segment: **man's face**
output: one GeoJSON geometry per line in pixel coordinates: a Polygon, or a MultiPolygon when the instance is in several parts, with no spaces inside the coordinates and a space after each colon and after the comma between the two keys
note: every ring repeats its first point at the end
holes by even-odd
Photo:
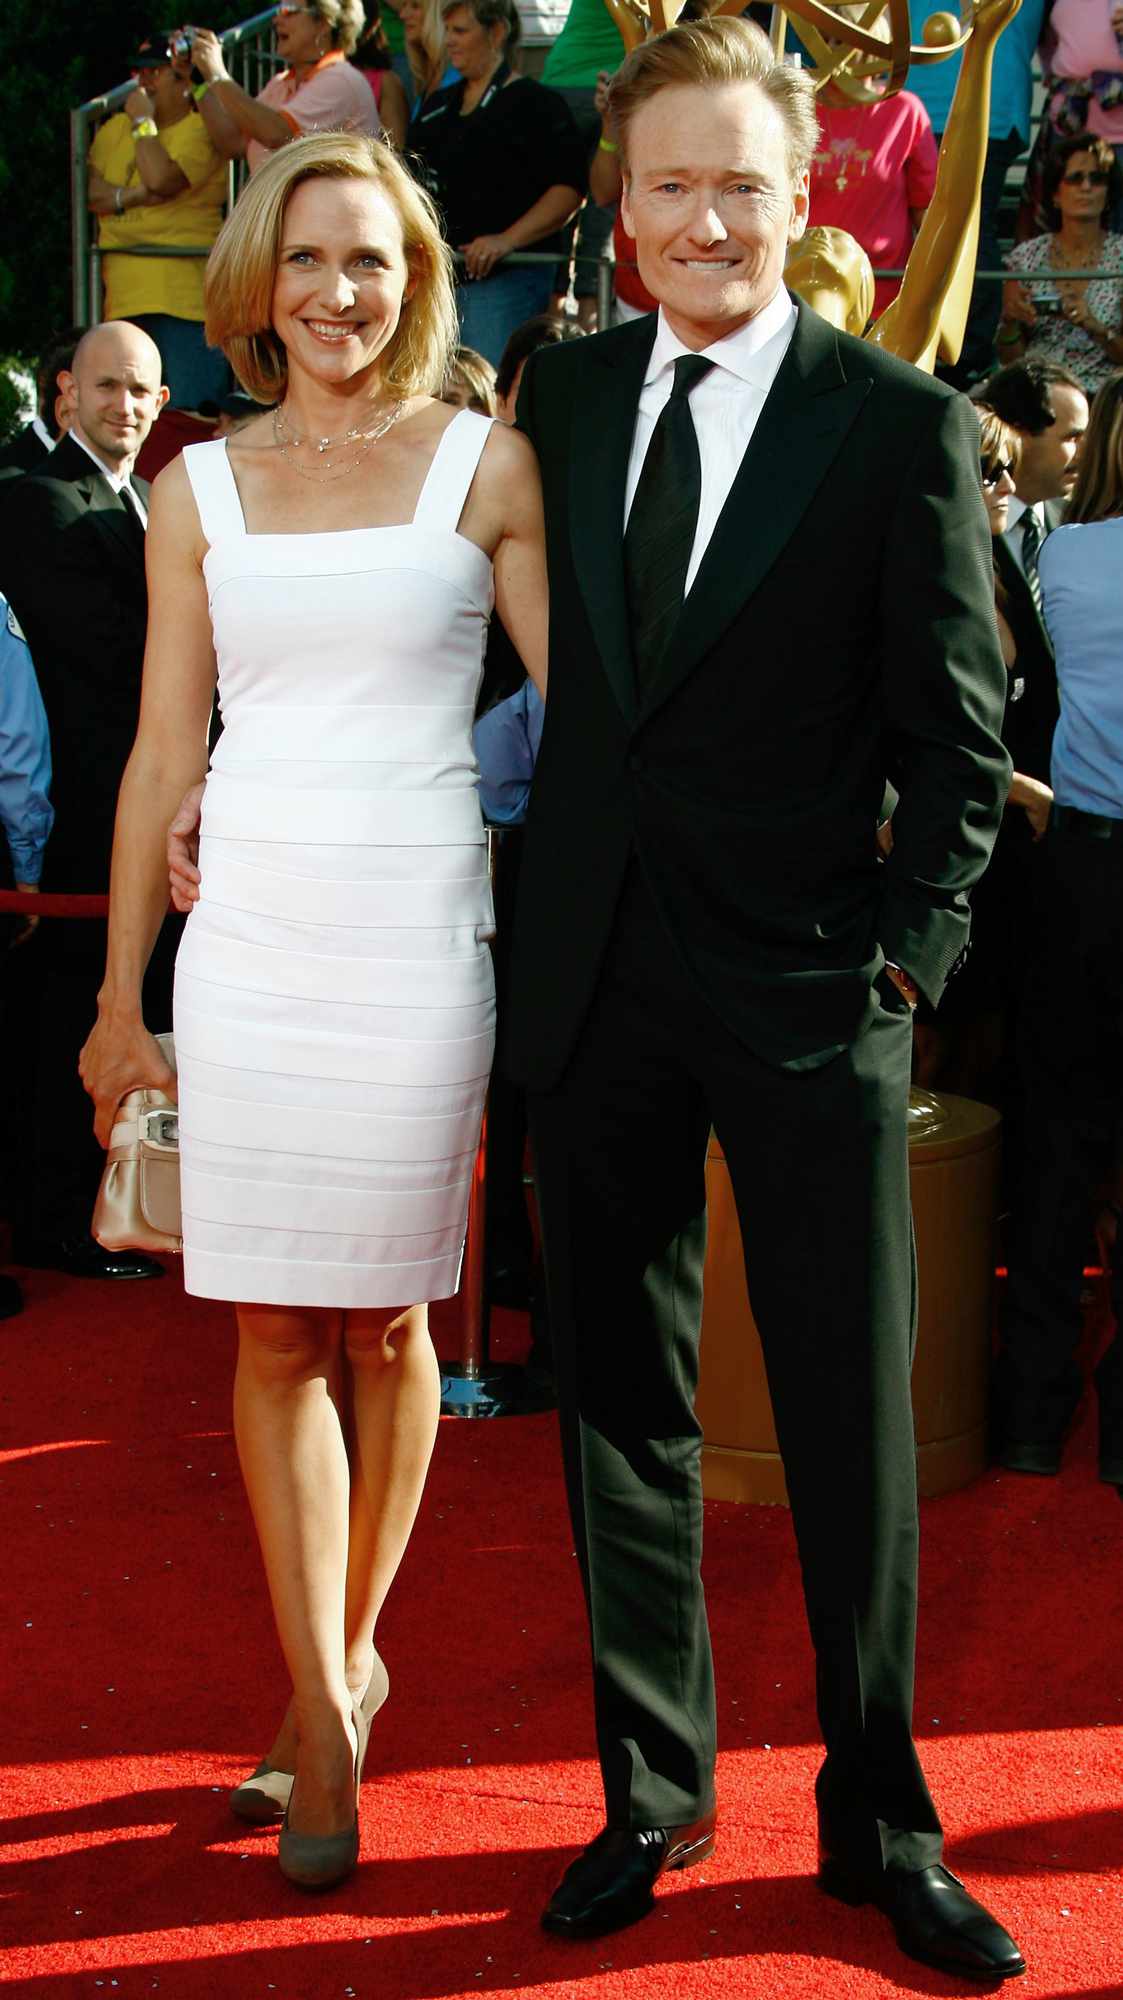
{"type": "Polygon", "coordinates": [[[107,464],[123,473],[128,472],[169,392],[161,384],[160,358],[155,347],[141,331],[123,322],[102,327],[82,342],[72,371],[59,376],[71,425],[107,464]]]}
{"type": "Polygon", "coordinates": [[[1088,421],[1088,401],[1079,390],[1062,385],[1050,385],[1050,397],[1055,415],[1055,422],[1037,437],[1020,431],[1022,446],[1017,479],[1017,495],[1028,504],[1069,497],[1078,473],[1080,448],[1088,421]]]}
{"type": "Polygon", "coordinates": [[[788,165],[783,115],[756,84],[668,85],[640,107],[630,123],[627,144],[628,162],[622,204],[624,227],[634,239],[641,278],[663,307],[670,326],[685,345],[697,351],[738,328],[770,302],[781,284],[788,245],[803,235],[808,213],[807,175],[793,185],[788,165]]]}

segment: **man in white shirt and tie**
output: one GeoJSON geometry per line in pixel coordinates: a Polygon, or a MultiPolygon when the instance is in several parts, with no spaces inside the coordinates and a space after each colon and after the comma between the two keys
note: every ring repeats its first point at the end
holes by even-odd
{"type": "MultiPolygon", "coordinates": [[[[59,380],[70,428],[38,471],[0,486],[3,525],[1,581],[31,646],[50,726],[55,820],[42,875],[43,890],[95,894],[107,891],[117,789],[136,729],[147,618],[144,553],[148,485],[134,477],[135,460],[167,396],[158,349],[146,333],[128,322],[110,322],[87,331],[59,380]]],[[[95,1278],[158,1275],[162,1267],[134,1253],[106,1254],[89,1238],[89,1219],[102,1161],[89,1129],[88,1108],[76,1070],[77,1056],[93,1019],[104,951],[104,923],[98,919],[58,919],[42,924],[35,945],[44,987],[36,1016],[40,1050],[28,1068],[32,1096],[31,1153],[17,1244],[21,1259],[95,1278]]],[[[159,953],[154,961],[155,992],[165,974],[159,953]]],[[[171,1019],[166,998],[155,1002],[161,1019],[171,1019]]]]}
{"type": "Polygon", "coordinates": [[[1010,769],[998,735],[1006,677],[997,645],[974,416],[942,385],[827,326],[783,289],[784,254],[806,226],[808,167],[817,134],[812,87],[748,22],[712,18],[656,38],[628,57],[611,90],[624,176],[623,216],[659,315],[531,357],[518,407],[543,469],[551,595],[550,683],[514,931],[508,1064],[529,1095],[571,1514],[591,1624],[596,1722],[608,1824],[568,1870],[542,1917],[555,1935],[594,1937],[645,1915],[660,1874],[704,1859],[715,1843],[713,1675],[701,1584],[700,1436],[693,1411],[705,1235],[704,1163],[712,1124],[731,1170],[800,1551],[827,1755],[816,1785],[824,1890],[885,1911],[906,1953],[950,1971],[995,1980],[1025,1969],[1017,1945],[941,1864],[941,1830],[911,1738],[917,1515],[909,1382],[913,1295],[906,1133],[912,1001],[919,987],[935,1002],[967,939],[967,892],[990,852],[1010,769]],[[880,867],[873,834],[887,777],[902,778],[892,857],[880,867]]]}
{"type": "Polygon", "coordinates": [[[1058,363],[1031,360],[1012,364],[997,371],[974,392],[974,400],[990,408],[1017,433],[1021,449],[1005,531],[998,544],[999,569],[1008,589],[1021,598],[1023,582],[1040,623],[1041,601],[1035,561],[1043,540],[1061,521],[1077,475],[1080,447],[1088,421],[1088,400],[1077,379],[1058,363]]]}

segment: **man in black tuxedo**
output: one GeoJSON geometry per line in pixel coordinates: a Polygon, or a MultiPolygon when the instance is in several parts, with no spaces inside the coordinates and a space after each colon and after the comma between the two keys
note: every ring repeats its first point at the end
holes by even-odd
{"type": "MultiPolygon", "coordinates": [[[[146,333],[127,322],[110,322],[85,334],[60,380],[69,415],[69,432],[35,473],[0,485],[4,587],[31,645],[50,726],[55,820],[43,870],[43,891],[101,893],[107,891],[117,789],[136,731],[147,617],[144,554],[148,486],[131,475],[136,457],[166,397],[158,350],[146,333]]],[[[90,1131],[88,1105],[77,1072],[77,1058],[94,1017],[105,952],[105,921],[57,919],[43,925],[36,945],[43,982],[37,1010],[38,1054],[33,1070],[31,1162],[18,1250],[22,1259],[100,1278],[157,1275],[162,1267],[134,1253],[104,1253],[89,1237],[89,1218],[103,1159],[90,1131]]]]}
{"type": "Polygon", "coordinates": [[[918,1509],[909,1382],[915,1291],[905,1143],[913,994],[936,1000],[968,937],[967,892],[986,864],[1011,770],[998,736],[1004,690],[973,413],[942,385],[831,328],[783,290],[786,245],[803,233],[816,124],[811,86],[747,23],[722,18],[672,30],[629,56],[611,93],[625,172],[624,219],[661,314],[531,358],[519,410],[543,469],[550,568],[550,685],[515,928],[509,1058],[530,1099],[572,1516],[587,1597],[607,1827],[569,1869],[543,1916],[552,1932],[596,1936],[644,1914],[659,1873],[707,1855],[714,1841],[715,1698],[701,1580],[700,1436],[694,1409],[705,1231],[704,1160],[712,1122],[730,1164],[800,1551],[827,1755],[817,1784],[824,1889],[887,1912],[907,1953],[958,1973],[995,1978],[1025,1969],[1018,1947],[941,1865],[941,1831],[911,1740],[918,1509]],[[888,776],[901,790],[891,859],[879,866],[873,831],[888,776]]]}
{"type": "Polygon", "coordinates": [[[0,482],[21,477],[26,473],[44,469],[60,435],[60,405],[63,400],[59,385],[59,375],[72,369],[74,353],[82,333],[82,329],[72,329],[56,337],[42,361],[37,376],[37,411],[32,420],[0,449],[0,482]]]}

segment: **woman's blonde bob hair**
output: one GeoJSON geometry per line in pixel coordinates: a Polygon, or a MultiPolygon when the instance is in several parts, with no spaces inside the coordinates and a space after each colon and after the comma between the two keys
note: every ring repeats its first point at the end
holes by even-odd
{"type": "Polygon", "coordinates": [[[451,264],[432,203],[387,144],[350,133],[316,133],[286,144],[251,178],[219,234],[208,260],[205,285],[207,343],[222,349],[241,384],[256,401],[270,406],[283,398],[288,382],[287,353],[272,324],[272,303],[287,207],[295,189],[311,179],[366,180],[375,184],[398,214],[413,290],[403,302],[399,324],[381,356],[381,384],[399,399],[424,393],[440,395],[459,336],[451,264]]]}
{"type": "Polygon", "coordinates": [[[313,9],[316,15],[330,30],[332,46],[340,48],[347,57],[353,54],[359,43],[365,24],[365,14],[360,0],[312,0],[313,9]]]}

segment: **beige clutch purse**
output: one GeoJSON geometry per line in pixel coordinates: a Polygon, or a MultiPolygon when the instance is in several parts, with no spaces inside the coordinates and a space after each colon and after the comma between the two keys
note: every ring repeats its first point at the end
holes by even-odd
{"type": "MultiPolygon", "coordinates": [[[[92,1232],[101,1247],[111,1250],[134,1249],[149,1252],[180,1252],[182,1248],[177,1105],[161,1091],[145,1087],[126,1094],[119,1107],[93,1215],[92,1232]]],[[[169,1064],[175,1069],[174,1040],[170,1033],[155,1037],[169,1064]]]]}

